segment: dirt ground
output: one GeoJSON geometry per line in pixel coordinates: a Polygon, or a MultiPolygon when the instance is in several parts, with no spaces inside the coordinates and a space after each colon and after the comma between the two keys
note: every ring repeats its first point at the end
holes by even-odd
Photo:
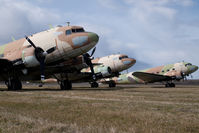
{"type": "Polygon", "coordinates": [[[19,133],[26,132],[47,132],[58,133],[62,132],[71,133],[199,133],[199,85],[179,85],[175,88],[165,88],[161,85],[119,85],[118,87],[110,89],[106,85],[96,89],[89,88],[89,85],[81,84],[74,85],[73,91],[61,91],[57,85],[47,85],[42,88],[39,88],[34,84],[24,86],[24,89],[20,91],[7,91],[4,85],[0,85],[0,132],[4,133],[8,132],[12,133],[15,132],[19,133]]]}

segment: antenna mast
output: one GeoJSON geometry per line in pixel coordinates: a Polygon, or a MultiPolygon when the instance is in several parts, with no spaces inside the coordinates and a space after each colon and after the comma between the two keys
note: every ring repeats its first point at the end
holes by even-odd
{"type": "Polygon", "coordinates": [[[70,22],[67,22],[67,25],[70,26],[70,22]]]}

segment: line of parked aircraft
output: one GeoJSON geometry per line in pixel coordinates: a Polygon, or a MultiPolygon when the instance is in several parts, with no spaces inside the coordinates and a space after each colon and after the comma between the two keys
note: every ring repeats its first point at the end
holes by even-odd
{"type": "Polygon", "coordinates": [[[22,89],[22,85],[21,81],[36,81],[40,80],[41,82],[40,86],[47,82],[54,81],[58,82],[62,90],[68,90],[72,89],[72,83],[83,82],[89,82],[92,87],[98,87],[100,82],[101,83],[109,84],[109,87],[115,87],[119,83],[142,83],[165,82],[167,87],[175,87],[175,84],[171,81],[183,79],[190,74],[196,71],[198,67],[189,63],[183,62],[162,66],[139,71],[133,72],[126,74],[119,74],[123,71],[133,66],[136,62],[136,60],[123,54],[116,54],[94,59],[93,55],[96,49],[95,47],[99,40],[99,36],[95,33],[91,32],[86,32],[82,26],[69,26],[58,26],[45,31],[28,36],[19,40],[13,40],[13,42],[0,46],[0,80],[5,82],[9,90],[18,90],[22,89]],[[87,52],[93,48],[91,55],[87,52]]]}

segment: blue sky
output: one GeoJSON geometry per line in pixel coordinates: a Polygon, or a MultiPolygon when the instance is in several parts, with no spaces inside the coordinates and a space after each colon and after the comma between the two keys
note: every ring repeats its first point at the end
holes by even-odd
{"type": "MultiPolygon", "coordinates": [[[[128,71],[130,71],[143,69],[160,65],[173,63],[181,61],[187,61],[199,66],[199,14],[199,2],[196,0],[119,0],[74,0],[70,1],[62,0],[54,1],[56,0],[36,0],[32,1],[28,0],[0,0],[1,5],[0,6],[0,45],[11,41],[11,35],[18,39],[25,36],[23,35],[28,35],[48,29],[48,24],[57,25],[64,25],[66,21],[70,21],[72,25],[81,25],[88,31],[96,32],[100,36],[100,40],[97,46],[97,50],[94,56],[98,57],[115,53],[122,53],[127,54],[131,57],[137,59],[137,64],[128,71]]],[[[199,80],[199,71],[192,75],[199,80]]]]}

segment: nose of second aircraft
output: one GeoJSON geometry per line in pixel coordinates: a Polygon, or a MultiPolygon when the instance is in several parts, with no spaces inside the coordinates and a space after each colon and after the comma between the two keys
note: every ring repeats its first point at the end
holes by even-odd
{"type": "Polygon", "coordinates": [[[188,73],[190,74],[198,70],[198,66],[194,65],[190,66],[188,68],[188,73]]]}
{"type": "Polygon", "coordinates": [[[88,36],[90,41],[93,42],[97,43],[99,40],[99,36],[95,33],[89,33],[88,36]]]}
{"type": "Polygon", "coordinates": [[[191,69],[193,73],[194,72],[198,70],[198,66],[194,65],[193,65],[191,69]]]}
{"type": "Polygon", "coordinates": [[[125,65],[131,66],[135,64],[136,62],[136,60],[132,58],[127,58],[122,61],[125,65]]]}

